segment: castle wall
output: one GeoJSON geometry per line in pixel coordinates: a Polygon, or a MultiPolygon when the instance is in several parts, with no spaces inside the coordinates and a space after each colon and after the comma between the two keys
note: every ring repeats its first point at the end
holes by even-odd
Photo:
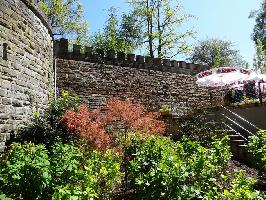
{"type": "Polygon", "coordinates": [[[19,126],[27,122],[34,111],[40,111],[48,104],[48,100],[53,97],[53,82],[54,78],[53,67],[53,44],[51,28],[43,14],[41,12],[36,0],[0,0],[0,151],[4,150],[4,143],[9,137],[11,132],[19,126]]]}
{"type": "Polygon", "coordinates": [[[93,63],[103,63],[109,65],[134,68],[165,72],[170,72],[180,74],[195,75],[200,72],[211,68],[209,66],[191,63],[187,63],[184,61],[179,61],[167,59],[157,58],[152,58],[148,56],[137,55],[133,54],[126,54],[122,52],[115,52],[111,50],[106,52],[101,49],[89,47],[84,47],[81,52],[81,45],[73,45],[72,50],[73,51],[69,51],[68,39],[63,38],[55,41],[55,57],[57,58],[69,60],[83,61],[93,63]]]}
{"type": "MultiPolygon", "coordinates": [[[[81,47],[77,45],[73,45],[73,51],[69,52],[68,42],[65,38],[55,42],[56,70],[56,82],[58,93],[62,90],[68,90],[73,95],[78,95],[82,100],[87,101],[92,108],[101,105],[109,97],[129,98],[135,101],[142,102],[146,108],[152,111],[158,111],[164,105],[168,105],[174,113],[181,116],[193,107],[210,104],[210,93],[209,89],[196,86],[195,74],[210,68],[207,66],[179,61],[146,57],[132,54],[116,53],[112,51],[105,52],[100,49],[93,49],[90,47],[84,47],[84,53],[81,53],[81,47]]],[[[213,97],[216,98],[219,91],[211,91],[213,97]]]]}
{"type": "Polygon", "coordinates": [[[56,63],[57,67],[57,87],[59,91],[64,90],[68,90],[73,95],[78,95],[83,100],[87,101],[92,108],[100,105],[107,99],[111,97],[128,98],[132,99],[134,101],[142,102],[146,108],[152,111],[158,111],[164,104],[170,106],[171,110],[178,115],[182,115],[191,108],[196,106],[207,105],[210,103],[210,97],[208,89],[199,87],[195,84],[196,80],[195,76],[164,71],[159,71],[129,67],[124,66],[124,67],[119,66],[95,63],[80,61],[62,59],[58,59],[56,63]]]}

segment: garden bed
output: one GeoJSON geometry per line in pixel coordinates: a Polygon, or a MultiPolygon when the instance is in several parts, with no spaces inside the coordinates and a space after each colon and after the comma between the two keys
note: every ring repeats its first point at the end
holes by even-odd
{"type": "Polygon", "coordinates": [[[63,97],[51,103],[49,107],[43,115],[36,114],[33,121],[19,132],[16,140],[4,154],[0,156],[0,199],[45,199],[64,200],[77,199],[178,199],[215,199],[236,200],[240,198],[259,197],[259,192],[254,189],[254,180],[249,178],[257,174],[249,169],[246,173],[241,171],[241,167],[236,167],[230,162],[231,156],[228,137],[222,135],[218,138],[211,135],[208,128],[194,124],[187,126],[190,136],[185,134],[175,140],[167,135],[163,136],[166,126],[164,122],[159,119],[160,113],[149,113],[144,110],[142,105],[134,104],[127,100],[111,100],[107,102],[106,113],[101,113],[99,109],[89,110],[84,104],[80,104],[77,98],[71,98],[68,93],[63,93],[63,97]],[[210,141],[202,140],[202,135],[194,136],[203,133],[210,141]]]}

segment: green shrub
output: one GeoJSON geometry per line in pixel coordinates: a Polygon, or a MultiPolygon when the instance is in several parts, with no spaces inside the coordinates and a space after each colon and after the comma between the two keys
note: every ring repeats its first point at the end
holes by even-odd
{"type": "Polygon", "coordinates": [[[79,186],[67,185],[64,187],[58,187],[54,193],[52,199],[55,200],[79,200],[96,199],[97,195],[93,195],[91,194],[95,191],[82,191],[82,188],[79,186]],[[90,195],[90,197],[88,197],[88,192],[90,195]]]}
{"type": "Polygon", "coordinates": [[[53,179],[53,184],[54,186],[61,185],[73,184],[73,185],[77,184],[82,177],[82,171],[83,173],[82,167],[84,156],[82,152],[76,147],[72,145],[63,144],[59,143],[57,143],[52,146],[50,159],[51,167],[51,172],[53,179]]]}
{"type": "Polygon", "coordinates": [[[109,150],[104,154],[99,153],[101,152],[94,151],[90,153],[89,153],[88,157],[91,158],[85,161],[85,172],[84,183],[86,188],[93,188],[96,192],[96,193],[100,195],[96,196],[100,199],[109,199],[111,193],[115,188],[121,184],[123,176],[123,174],[121,171],[121,164],[122,160],[121,157],[116,154],[110,150],[109,150]]]}
{"type": "Polygon", "coordinates": [[[42,199],[49,193],[51,181],[50,164],[48,157],[47,151],[43,145],[34,145],[30,143],[23,145],[17,143],[13,143],[10,150],[3,156],[0,162],[0,188],[4,193],[10,197],[14,198],[31,199],[42,199]]]}
{"type": "Polygon", "coordinates": [[[44,144],[48,147],[59,141],[68,142],[74,140],[74,135],[68,132],[68,131],[60,122],[61,118],[65,113],[67,109],[71,109],[77,111],[77,107],[80,101],[77,97],[70,97],[69,93],[63,90],[62,96],[57,98],[56,100],[51,102],[49,106],[44,112],[43,114],[35,113],[31,123],[25,127],[19,130],[18,131],[15,141],[22,142],[26,141],[31,142],[38,144],[44,144]]]}
{"type": "Polygon", "coordinates": [[[110,150],[104,153],[95,151],[87,153],[82,153],[76,146],[60,143],[56,143],[52,146],[50,154],[43,145],[35,145],[31,143],[21,145],[17,143],[13,143],[10,149],[5,154],[1,156],[0,163],[0,191],[2,191],[1,198],[4,198],[4,194],[15,199],[72,199],[110,199],[112,192],[121,182],[123,174],[120,171],[121,157],[110,150]]]}
{"type": "Polygon", "coordinates": [[[233,181],[231,189],[229,191],[225,189],[222,196],[229,200],[238,200],[240,199],[245,200],[256,199],[260,199],[259,196],[259,192],[253,189],[254,181],[253,179],[248,179],[244,177],[244,173],[242,172],[240,172],[235,180],[233,181]]]}
{"type": "Polygon", "coordinates": [[[8,197],[0,191],[0,200],[11,200],[13,199],[8,197]]]}
{"type": "Polygon", "coordinates": [[[249,152],[250,152],[252,156],[253,162],[259,171],[261,175],[265,178],[266,174],[266,131],[262,130],[261,129],[258,133],[258,136],[255,136],[249,137],[248,147],[247,148],[249,152]]]}
{"type": "MultiPolygon", "coordinates": [[[[149,137],[144,140],[136,137],[133,137],[131,144],[126,148],[126,152],[132,156],[131,161],[129,161],[129,176],[128,176],[131,188],[135,190],[135,199],[220,199],[226,196],[222,193],[226,187],[227,177],[225,172],[225,168],[231,156],[228,144],[228,138],[224,138],[219,141],[214,141],[211,148],[202,147],[199,143],[184,139],[180,142],[174,142],[170,139],[165,137],[149,137]]],[[[229,193],[233,192],[242,194],[239,188],[236,187],[235,190],[230,191],[229,193]]]]}

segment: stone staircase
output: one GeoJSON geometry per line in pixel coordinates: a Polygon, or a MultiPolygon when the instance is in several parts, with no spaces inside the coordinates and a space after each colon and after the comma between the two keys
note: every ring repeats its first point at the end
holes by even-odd
{"type": "MultiPolygon", "coordinates": [[[[256,110],[255,113],[261,113],[256,115],[257,114],[252,113],[251,109],[247,110],[242,109],[238,112],[240,110],[228,108],[221,105],[217,110],[213,110],[204,114],[201,119],[201,122],[207,124],[211,128],[209,129],[214,131],[219,134],[219,132],[223,133],[227,133],[230,139],[230,143],[231,149],[233,155],[233,159],[234,159],[246,164],[250,164],[249,161],[251,160],[249,155],[246,149],[247,144],[250,136],[257,136],[258,129],[266,129],[263,126],[264,123],[260,124],[265,119],[266,109],[262,108],[262,110],[256,110]],[[243,114],[247,111],[247,115],[243,114]]],[[[180,119],[180,115],[172,115],[172,120],[176,120],[180,119]]],[[[260,109],[259,107],[255,109],[260,109]]]]}
{"type": "Polygon", "coordinates": [[[246,149],[247,144],[250,136],[256,136],[259,129],[258,127],[243,117],[234,112],[234,110],[231,110],[223,106],[222,106],[216,111],[210,112],[206,114],[203,120],[206,124],[212,124],[211,126],[215,132],[219,134],[219,132],[223,133],[227,133],[230,139],[230,143],[231,149],[233,156],[234,159],[244,163],[249,164],[250,158],[250,157],[246,149]]]}
{"type": "Polygon", "coordinates": [[[233,156],[235,159],[243,162],[248,164],[250,160],[249,154],[248,153],[246,149],[247,144],[250,136],[257,136],[257,131],[260,129],[255,125],[253,124],[249,121],[231,110],[227,108],[222,106],[221,115],[223,119],[224,123],[225,130],[226,130],[229,136],[230,140],[231,149],[233,156]]]}

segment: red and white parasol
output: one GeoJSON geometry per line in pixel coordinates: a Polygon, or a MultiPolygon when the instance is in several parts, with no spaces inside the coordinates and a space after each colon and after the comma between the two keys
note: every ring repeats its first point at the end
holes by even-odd
{"type": "Polygon", "coordinates": [[[200,86],[211,87],[229,87],[233,85],[238,85],[250,82],[253,82],[266,81],[266,75],[258,74],[249,70],[240,68],[235,68],[224,67],[220,68],[216,68],[202,72],[198,74],[197,75],[197,79],[196,83],[200,86]]]}

